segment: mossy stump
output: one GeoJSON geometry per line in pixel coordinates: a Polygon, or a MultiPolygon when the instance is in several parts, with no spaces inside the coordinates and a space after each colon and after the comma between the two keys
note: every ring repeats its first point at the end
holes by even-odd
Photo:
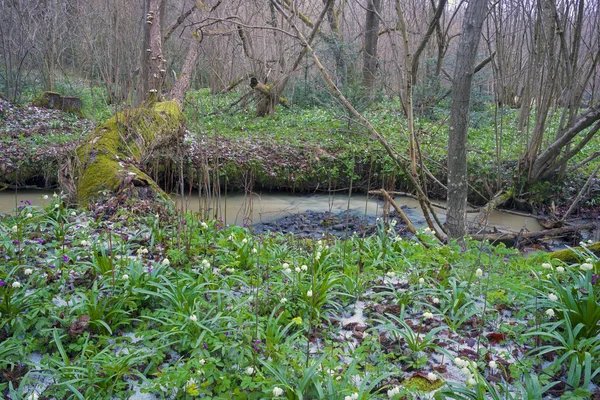
{"type": "Polygon", "coordinates": [[[82,109],[83,105],[80,98],[69,96],[63,96],[54,92],[44,92],[39,96],[33,100],[32,105],[45,108],[56,109],[66,112],[73,113],[83,118],[83,113],[82,109]]]}
{"type": "Polygon", "coordinates": [[[181,145],[185,130],[185,119],[177,103],[173,102],[159,102],[151,105],[121,112],[97,127],[93,133],[76,150],[73,156],[61,171],[60,177],[63,188],[74,200],[83,205],[108,194],[125,195],[130,198],[148,200],[169,198],[143,170],[145,163],[158,151],[169,151],[181,145]]]}

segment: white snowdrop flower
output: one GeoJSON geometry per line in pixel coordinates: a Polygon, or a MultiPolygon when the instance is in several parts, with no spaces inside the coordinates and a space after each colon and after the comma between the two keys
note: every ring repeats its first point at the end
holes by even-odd
{"type": "Polygon", "coordinates": [[[199,362],[200,365],[205,365],[206,361],[204,359],[200,359],[199,362]]]}
{"type": "Polygon", "coordinates": [[[312,297],[313,293],[312,289],[311,291],[310,289],[309,291],[307,291],[306,295],[308,296],[306,297],[310,297],[308,298],[312,297]]]}
{"type": "Polygon", "coordinates": [[[197,320],[197,316],[193,314],[191,315],[189,316],[191,317],[189,317],[191,321],[196,322],[197,320]]]}
{"type": "Polygon", "coordinates": [[[252,253],[256,254],[258,251],[256,248],[252,248],[252,253]]]}
{"type": "Polygon", "coordinates": [[[316,260],[319,260],[321,257],[321,252],[317,252],[315,256],[316,260]]]}
{"type": "Polygon", "coordinates": [[[44,195],[43,198],[45,200],[49,199],[49,196],[48,195],[44,195]]]}
{"type": "Polygon", "coordinates": [[[593,240],[592,239],[588,239],[587,243],[589,244],[593,244],[593,240]]]}
{"type": "Polygon", "coordinates": [[[130,277],[126,274],[123,274],[122,277],[123,280],[128,280],[129,278],[130,277]]]}
{"type": "Polygon", "coordinates": [[[432,301],[434,304],[438,304],[440,303],[440,299],[436,297],[432,299],[432,301]]]}
{"type": "MultiPolygon", "coordinates": [[[[88,246],[88,242],[86,240],[82,240],[80,243],[81,246],[88,246]]],[[[138,248],[138,252],[139,254],[139,250],[138,248]]]]}
{"type": "Polygon", "coordinates": [[[590,263],[583,263],[585,264],[581,264],[580,269],[584,271],[592,270],[593,269],[593,265],[590,263]]]}
{"type": "Polygon", "coordinates": [[[56,198],[58,197],[57,193],[53,193],[53,197],[56,198]]]}
{"type": "Polygon", "coordinates": [[[467,364],[466,361],[458,357],[457,356],[454,360],[454,363],[459,367],[463,367],[467,364]]]}
{"type": "Polygon", "coordinates": [[[28,218],[32,218],[33,214],[32,216],[32,213],[29,213],[25,216],[28,218]]]}
{"type": "Polygon", "coordinates": [[[553,309],[552,308],[545,310],[545,314],[549,317],[550,317],[550,318],[555,316],[555,313],[553,309]]]}
{"type": "Polygon", "coordinates": [[[18,227],[19,226],[15,225],[11,228],[12,230],[12,231],[16,233],[18,231],[18,227]]]}
{"type": "Polygon", "coordinates": [[[423,313],[423,318],[427,320],[430,319],[432,319],[434,317],[432,313],[428,311],[427,311],[423,313]]]}
{"type": "Polygon", "coordinates": [[[289,268],[289,264],[287,263],[283,263],[282,267],[284,268],[282,269],[287,269],[289,268]]]}
{"type": "Polygon", "coordinates": [[[234,239],[233,235],[229,235],[228,240],[232,241],[234,239]]]}
{"type": "Polygon", "coordinates": [[[285,304],[287,301],[288,300],[284,297],[280,299],[280,303],[283,304],[285,304]]]}
{"type": "Polygon", "coordinates": [[[31,275],[33,273],[33,269],[29,268],[27,268],[24,270],[24,274],[27,275],[31,275]]]}
{"type": "Polygon", "coordinates": [[[203,221],[202,223],[201,221],[201,225],[200,223],[202,229],[206,229],[208,228],[208,224],[207,223],[203,221]]]}
{"type": "Polygon", "coordinates": [[[352,399],[354,400],[358,399],[359,395],[358,393],[353,393],[351,396],[352,399]]]}
{"type": "Polygon", "coordinates": [[[303,265],[300,267],[302,271],[307,271],[308,269],[307,265],[303,265]]]}
{"type": "Polygon", "coordinates": [[[396,219],[392,219],[392,221],[390,223],[391,226],[394,227],[397,225],[397,221],[396,219]]]}
{"type": "Polygon", "coordinates": [[[59,204],[55,204],[54,208],[57,209],[61,206],[59,204]]]}
{"type": "Polygon", "coordinates": [[[350,395],[348,395],[344,397],[344,400],[353,400],[353,397],[350,395]]]}
{"type": "Polygon", "coordinates": [[[556,272],[561,273],[563,273],[565,271],[564,267],[560,266],[556,267],[556,272]]]}
{"type": "Polygon", "coordinates": [[[387,391],[387,395],[389,399],[393,398],[400,393],[400,388],[397,386],[387,391]]]}
{"type": "Polygon", "coordinates": [[[275,387],[272,392],[274,397],[279,397],[284,393],[283,389],[279,388],[280,387],[275,387]]]}
{"type": "Polygon", "coordinates": [[[427,234],[431,234],[432,232],[432,230],[428,227],[427,226],[424,230],[424,233],[427,234]]]}
{"type": "Polygon", "coordinates": [[[467,385],[471,385],[471,386],[476,384],[476,380],[472,377],[471,377],[466,381],[467,385]]]}
{"type": "Polygon", "coordinates": [[[550,293],[548,296],[548,298],[549,300],[554,302],[558,300],[558,298],[554,293],[550,293]]]}
{"type": "Polygon", "coordinates": [[[249,375],[253,375],[255,371],[253,367],[247,367],[245,371],[246,374],[249,375]]]}
{"type": "Polygon", "coordinates": [[[585,247],[586,247],[586,243],[582,241],[580,241],[579,244],[580,246],[585,247]]]}
{"type": "Polygon", "coordinates": [[[552,269],[552,265],[549,263],[543,263],[542,266],[542,268],[547,269],[552,269]]]}
{"type": "Polygon", "coordinates": [[[364,332],[363,335],[363,339],[367,338],[367,337],[371,335],[367,332],[364,332]]]}
{"type": "Polygon", "coordinates": [[[587,263],[592,263],[592,259],[590,258],[588,258],[584,261],[587,263]]]}
{"type": "Polygon", "coordinates": [[[460,371],[463,375],[468,376],[472,375],[470,370],[468,367],[469,366],[463,366],[460,371]]]}
{"type": "Polygon", "coordinates": [[[424,284],[425,283],[425,279],[424,278],[420,278],[419,280],[419,284],[424,284]]]}
{"type": "Polygon", "coordinates": [[[495,370],[498,368],[496,361],[492,360],[493,361],[490,361],[488,365],[489,365],[490,369],[495,370]]]}
{"type": "Polygon", "coordinates": [[[170,265],[170,262],[168,258],[164,258],[166,259],[163,259],[162,264],[164,265],[168,265],[166,266],[170,265]]]}
{"type": "Polygon", "coordinates": [[[394,239],[395,242],[399,242],[403,240],[402,237],[398,236],[397,235],[394,239]]]}
{"type": "Polygon", "coordinates": [[[74,211],[72,211],[70,215],[72,216],[76,216],[78,214],[74,211]]]}
{"type": "Polygon", "coordinates": [[[389,271],[385,274],[389,277],[394,277],[396,275],[394,271],[389,271]]]}
{"type": "Polygon", "coordinates": [[[20,288],[22,286],[20,282],[16,281],[14,282],[13,282],[11,286],[13,287],[11,288],[20,288]]]}
{"type": "Polygon", "coordinates": [[[293,271],[289,268],[285,268],[287,269],[284,269],[284,272],[288,274],[289,274],[293,271]]]}
{"type": "Polygon", "coordinates": [[[439,378],[438,377],[435,373],[431,372],[430,371],[427,375],[427,379],[431,381],[435,381],[439,378]]]}
{"type": "Polygon", "coordinates": [[[296,273],[300,273],[301,271],[300,267],[295,267],[295,271],[296,273]]]}
{"type": "Polygon", "coordinates": [[[481,277],[483,276],[483,272],[481,268],[478,268],[475,273],[475,274],[477,277],[481,277]]]}
{"type": "Polygon", "coordinates": [[[33,392],[33,393],[29,395],[26,399],[27,400],[38,400],[39,398],[39,394],[38,396],[37,392],[33,392]]]}
{"type": "Polygon", "coordinates": [[[242,241],[243,244],[246,244],[247,243],[247,239],[245,237],[242,241]]]}
{"type": "Polygon", "coordinates": [[[231,274],[235,272],[235,269],[233,268],[227,268],[226,271],[231,274]]]}

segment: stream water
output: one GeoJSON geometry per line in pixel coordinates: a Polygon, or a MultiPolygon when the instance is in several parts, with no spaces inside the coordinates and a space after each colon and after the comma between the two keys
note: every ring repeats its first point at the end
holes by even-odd
{"type": "MultiPolygon", "coordinates": [[[[209,209],[209,215],[223,219],[228,224],[269,224],[281,219],[295,215],[331,213],[336,216],[348,210],[350,215],[367,219],[373,219],[382,215],[383,211],[383,202],[374,197],[361,194],[353,194],[349,199],[347,193],[324,194],[295,194],[270,192],[266,193],[247,195],[238,193],[223,195],[218,199],[210,199],[202,198],[196,193],[186,197],[184,202],[186,210],[197,211],[209,209]]],[[[43,191],[21,190],[16,195],[14,191],[0,191],[0,213],[8,213],[13,211],[15,207],[28,201],[35,206],[50,204],[54,191],[43,191]],[[44,200],[43,195],[48,195],[49,199],[44,200]]],[[[488,227],[518,231],[524,227],[530,231],[536,231],[542,229],[535,219],[511,214],[495,210],[489,216],[488,227]]],[[[398,205],[403,206],[405,212],[417,227],[424,226],[425,222],[418,204],[416,200],[406,197],[398,197],[394,199],[398,205]]],[[[445,218],[443,210],[439,210],[441,220],[445,218]]],[[[470,219],[477,214],[469,214],[470,219]]],[[[181,207],[181,199],[178,202],[181,207]]]]}

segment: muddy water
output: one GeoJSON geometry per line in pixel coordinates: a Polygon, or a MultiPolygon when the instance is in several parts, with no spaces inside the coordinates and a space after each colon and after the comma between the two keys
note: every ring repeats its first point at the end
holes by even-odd
{"type": "Polygon", "coordinates": [[[16,192],[11,190],[0,191],[0,214],[9,213],[13,212],[17,206],[25,204],[28,200],[33,206],[43,206],[48,205],[52,202],[54,191],[28,190],[20,190],[16,192]],[[44,195],[48,196],[47,200],[42,199],[44,195]]]}
{"type": "MultiPolygon", "coordinates": [[[[209,208],[211,215],[221,218],[228,224],[242,224],[267,223],[291,215],[305,212],[309,210],[315,212],[323,212],[328,211],[336,213],[348,210],[355,215],[381,216],[383,203],[375,198],[360,194],[352,195],[348,202],[348,194],[341,193],[336,195],[320,194],[306,195],[279,193],[263,193],[250,196],[235,194],[221,197],[220,201],[213,201],[207,206],[204,200],[199,199],[198,195],[192,195],[186,198],[186,209],[197,211],[209,208]]],[[[511,214],[495,210],[489,216],[487,226],[517,231],[525,227],[528,231],[537,231],[542,229],[535,219],[511,214]]],[[[398,197],[394,199],[399,206],[406,206],[405,211],[417,227],[425,226],[425,222],[417,200],[406,197],[398,197]]],[[[443,210],[439,210],[439,216],[443,221],[445,217],[443,210]]],[[[477,215],[471,213],[468,218],[472,219],[477,215]]]]}
{"type": "MultiPolygon", "coordinates": [[[[234,194],[224,195],[218,200],[205,201],[196,194],[186,197],[185,202],[186,209],[193,211],[209,209],[210,215],[220,217],[228,224],[243,224],[268,223],[287,216],[305,212],[309,210],[315,212],[331,212],[336,213],[348,210],[355,215],[381,216],[383,203],[375,198],[360,194],[353,194],[349,201],[347,193],[306,195],[302,194],[272,193],[252,194],[254,195],[234,194]]],[[[18,192],[10,191],[0,191],[0,213],[10,213],[19,205],[28,200],[35,206],[49,205],[54,191],[34,191],[23,190],[18,192]],[[49,195],[48,201],[43,199],[43,195],[49,195]]],[[[531,231],[536,231],[542,229],[535,219],[514,215],[499,211],[493,211],[489,217],[488,226],[517,231],[524,227],[531,231]]],[[[416,226],[423,226],[425,222],[417,202],[413,199],[405,197],[396,197],[396,203],[407,206],[406,212],[416,226]]],[[[443,210],[440,210],[440,219],[444,219],[443,210]]],[[[476,214],[469,214],[470,219],[476,214]]]]}

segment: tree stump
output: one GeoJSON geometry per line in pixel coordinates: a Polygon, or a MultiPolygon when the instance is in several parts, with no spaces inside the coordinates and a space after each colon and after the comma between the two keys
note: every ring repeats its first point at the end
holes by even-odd
{"type": "Polygon", "coordinates": [[[32,102],[33,106],[60,110],[66,112],[73,113],[79,116],[83,117],[82,102],[80,98],[69,96],[61,96],[60,94],[53,92],[44,92],[32,102]]]}

